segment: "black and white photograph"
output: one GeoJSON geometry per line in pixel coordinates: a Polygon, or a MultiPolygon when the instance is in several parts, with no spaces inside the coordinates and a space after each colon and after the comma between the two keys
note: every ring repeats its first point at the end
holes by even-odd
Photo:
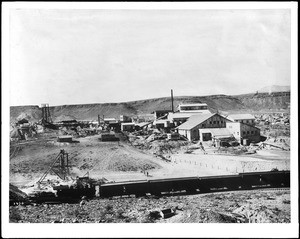
{"type": "Polygon", "coordinates": [[[1,157],[2,219],[3,237],[193,237],[268,237],[295,238],[299,237],[298,200],[298,41],[297,36],[298,4],[294,2],[236,2],[191,3],[175,2],[101,2],[96,3],[86,2],[2,2],[2,76],[1,157]]]}

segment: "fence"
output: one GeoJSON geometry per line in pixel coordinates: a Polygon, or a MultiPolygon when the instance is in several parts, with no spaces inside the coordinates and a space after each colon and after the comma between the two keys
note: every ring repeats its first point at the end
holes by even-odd
{"type": "Polygon", "coordinates": [[[256,172],[254,171],[269,171],[274,168],[276,168],[279,170],[290,170],[289,165],[285,162],[265,162],[263,163],[250,161],[250,162],[245,161],[225,163],[226,165],[220,163],[220,162],[216,161],[208,162],[207,160],[203,161],[200,159],[173,159],[172,157],[172,162],[175,163],[180,163],[189,164],[199,168],[204,169],[220,171],[231,173],[256,172]]]}

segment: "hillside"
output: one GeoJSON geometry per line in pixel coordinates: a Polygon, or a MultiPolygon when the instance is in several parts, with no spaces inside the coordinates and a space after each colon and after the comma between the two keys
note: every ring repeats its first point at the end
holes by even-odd
{"type": "MultiPolygon", "coordinates": [[[[290,102],[290,92],[275,92],[271,94],[267,93],[247,94],[231,96],[225,95],[197,96],[180,96],[174,97],[174,108],[181,103],[207,103],[211,111],[216,112],[217,110],[227,112],[245,112],[271,110],[288,109],[290,102]]],[[[133,115],[149,114],[156,110],[167,109],[171,109],[171,101],[170,97],[165,97],[163,98],[159,98],[135,101],[118,103],[91,104],[73,105],[66,105],[50,107],[50,112],[54,121],[66,116],[80,120],[96,120],[98,115],[109,117],[114,117],[119,118],[120,115],[135,116],[133,115]]],[[[26,118],[30,121],[37,121],[41,119],[41,111],[39,106],[10,106],[10,118],[12,123],[17,119],[26,118]]]]}

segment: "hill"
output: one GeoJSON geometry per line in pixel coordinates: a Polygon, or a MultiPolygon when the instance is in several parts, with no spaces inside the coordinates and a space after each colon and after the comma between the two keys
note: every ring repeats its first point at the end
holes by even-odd
{"type": "MultiPolygon", "coordinates": [[[[211,111],[215,112],[218,110],[222,112],[241,112],[274,111],[284,109],[288,110],[290,103],[290,92],[275,92],[273,93],[265,93],[247,94],[231,96],[225,95],[197,96],[180,96],[174,97],[174,108],[181,103],[207,103],[211,111]]],[[[62,117],[66,116],[80,120],[96,120],[98,115],[108,117],[114,117],[119,118],[120,115],[134,116],[135,115],[151,114],[154,110],[171,109],[171,101],[170,97],[165,97],[161,98],[157,98],[135,101],[116,103],[92,104],[70,105],[54,106],[49,108],[53,121],[58,120],[62,117]]],[[[10,106],[10,115],[11,123],[21,118],[25,118],[31,121],[37,121],[41,119],[42,115],[39,106],[10,106]]]]}

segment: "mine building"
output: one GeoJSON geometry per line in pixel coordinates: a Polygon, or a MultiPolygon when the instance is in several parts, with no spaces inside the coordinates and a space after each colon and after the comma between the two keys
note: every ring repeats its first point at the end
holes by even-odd
{"type": "Polygon", "coordinates": [[[125,123],[132,122],[132,121],[131,117],[124,115],[120,115],[120,122],[125,123]]]}
{"type": "Polygon", "coordinates": [[[232,114],[228,116],[228,118],[235,122],[238,122],[247,124],[251,125],[255,125],[255,117],[253,115],[249,114],[232,114]]]}
{"type": "Polygon", "coordinates": [[[227,122],[226,124],[226,128],[233,134],[237,141],[244,145],[247,145],[252,142],[256,143],[260,141],[260,129],[256,127],[253,125],[251,125],[239,122],[227,122]]]}
{"type": "Polygon", "coordinates": [[[104,123],[111,124],[115,123],[119,123],[119,121],[115,118],[104,118],[104,123]]]}
{"type": "Polygon", "coordinates": [[[182,113],[211,113],[208,109],[208,107],[206,103],[194,103],[192,104],[180,104],[178,107],[178,111],[182,113]]]}
{"type": "Polygon", "coordinates": [[[121,129],[121,125],[119,121],[120,120],[118,120],[114,118],[104,118],[104,123],[108,125],[109,128],[113,130],[118,131],[121,129]]]}
{"type": "Polygon", "coordinates": [[[178,126],[182,124],[187,121],[190,117],[194,115],[211,114],[211,113],[208,109],[208,107],[206,103],[192,103],[190,104],[180,104],[177,111],[173,113],[169,113],[168,118],[175,126],[178,126]]]}
{"type": "Polygon", "coordinates": [[[135,130],[135,123],[131,122],[127,122],[129,123],[121,123],[121,131],[124,131],[131,132],[135,130]]]}
{"type": "Polygon", "coordinates": [[[217,113],[208,113],[204,114],[196,114],[189,117],[187,121],[176,128],[179,134],[183,135],[184,136],[190,140],[194,140],[205,139],[209,136],[206,134],[208,134],[207,130],[204,132],[201,131],[201,129],[216,128],[226,128],[226,122],[230,122],[230,120],[221,115],[217,113]],[[200,134],[202,134],[201,136],[200,138],[200,134]]]}

